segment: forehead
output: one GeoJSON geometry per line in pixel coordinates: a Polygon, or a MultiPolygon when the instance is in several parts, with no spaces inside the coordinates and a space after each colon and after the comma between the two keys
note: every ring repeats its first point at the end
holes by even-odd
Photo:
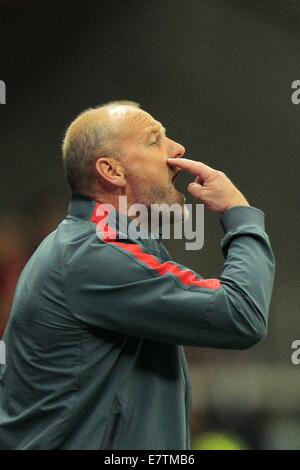
{"type": "Polygon", "coordinates": [[[155,119],[148,113],[144,111],[139,109],[124,115],[122,120],[121,129],[123,136],[128,138],[141,137],[145,136],[154,132],[161,131],[165,131],[165,129],[160,122],[155,119]]]}

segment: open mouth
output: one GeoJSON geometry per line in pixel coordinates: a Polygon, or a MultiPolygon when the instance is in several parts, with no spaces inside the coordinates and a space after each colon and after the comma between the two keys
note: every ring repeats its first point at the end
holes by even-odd
{"type": "Polygon", "coordinates": [[[181,169],[177,169],[174,173],[171,179],[171,182],[173,186],[178,175],[181,171],[181,169]]]}

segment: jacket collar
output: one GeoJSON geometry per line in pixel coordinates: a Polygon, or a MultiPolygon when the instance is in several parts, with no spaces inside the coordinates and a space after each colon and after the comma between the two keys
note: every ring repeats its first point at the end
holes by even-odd
{"type": "MultiPolygon", "coordinates": [[[[129,240],[142,245],[149,251],[159,253],[160,257],[165,252],[165,248],[163,247],[159,238],[159,234],[149,232],[139,228],[139,232],[133,236],[132,231],[134,221],[126,215],[122,214],[115,210],[107,216],[107,212],[105,212],[105,205],[97,203],[96,201],[89,197],[78,193],[72,193],[69,206],[67,219],[77,219],[93,223],[96,225],[97,236],[105,241],[116,240],[129,240]],[[101,231],[101,221],[105,216],[108,223],[108,231],[101,231]]],[[[169,257],[167,252],[165,256],[169,257]]]]}
{"type": "Polygon", "coordinates": [[[91,218],[96,205],[96,201],[89,197],[78,193],[72,192],[68,210],[68,218],[72,218],[81,219],[89,222],[91,218]]]}

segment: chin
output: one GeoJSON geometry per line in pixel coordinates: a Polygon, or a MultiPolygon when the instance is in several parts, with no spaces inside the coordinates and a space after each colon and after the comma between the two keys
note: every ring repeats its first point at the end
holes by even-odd
{"type": "Polygon", "coordinates": [[[183,193],[180,192],[175,189],[174,191],[173,189],[173,193],[169,201],[168,202],[169,205],[175,204],[179,204],[181,206],[183,210],[185,202],[186,199],[183,193]]]}
{"type": "Polygon", "coordinates": [[[181,193],[177,191],[177,203],[182,204],[180,205],[184,206],[186,198],[183,193],[181,193]]]}

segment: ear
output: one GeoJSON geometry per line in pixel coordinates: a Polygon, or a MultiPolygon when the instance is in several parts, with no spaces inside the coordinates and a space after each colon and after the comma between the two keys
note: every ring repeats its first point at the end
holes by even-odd
{"type": "Polygon", "coordinates": [[[96,169],[97,179],[99,178],[102,184],[109,184],[113,186],[122,187],[126,185],[125,171],[121,163],[112,158],[102,157],[97,160],[95,165],[96,169]]]}

